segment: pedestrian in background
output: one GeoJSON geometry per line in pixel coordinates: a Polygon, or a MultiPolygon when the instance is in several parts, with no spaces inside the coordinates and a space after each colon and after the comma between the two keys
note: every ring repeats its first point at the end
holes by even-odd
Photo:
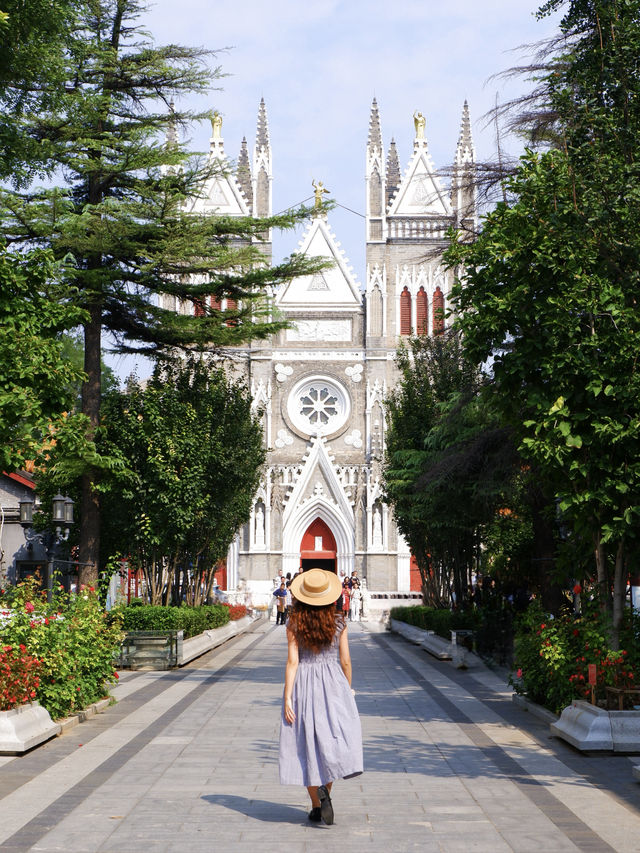
{"type": "Polygon", "coordinates": [[[280,624],[284,625],[286,621],[286,597],[287,593],[286,588],[286,583],[284,577],[283,577],[279,588],[275,589],[273,595],[276,599],[276,605],[277,609],[276,618],[276,625],[280,624]]]}
{"type": "Polygon", "coordinates": [[[335,604],[342,591],[340,580],[335,573],[315,568],[306,571],[292,581],[293,606],[287,629],[288,647],[280,734],[279,771],[281,785],[305,785],[311,801],[310,821],[331,824],[335,821],[330,791],[334,780],[360,775],[363,771],[362,738],[360,722],[351,684],[352,671],[346,623],[342,614],[336,611],[335,604]]]}

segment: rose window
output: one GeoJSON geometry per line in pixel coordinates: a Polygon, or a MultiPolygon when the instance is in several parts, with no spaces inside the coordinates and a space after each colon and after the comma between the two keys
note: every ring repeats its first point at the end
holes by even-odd
{"type": "Polygon", "coordinates": [[[289,417],[296,429],[306,435],[320,434],[327,435],[335,432],[346,423],[350,412],[350,402],[347,392],[338,382],[322,377],[308,377],[300,382],[293,388],[288,400],[287,408],[289,417]]]}

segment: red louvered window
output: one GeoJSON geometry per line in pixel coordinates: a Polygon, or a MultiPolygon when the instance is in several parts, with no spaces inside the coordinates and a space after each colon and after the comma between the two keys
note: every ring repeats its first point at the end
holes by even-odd
{"type": "Polygon", "coordinates": [[[221,309],[221,302],[219,298],[214,295],[213,294],[210,298],[210,306],[213,310],[220,311],[221,309]]]}
{"type": "Polygon", "coordinates": [[[195,299],[193,305],[194,303],[194,314],[197,318],[205,315],[205,310],[204,303],[202,299],[195,299]]]}
{"type": "Polygon", "coordinates": [[[439,286],[437,287],[433,297],[433,333],[434,335],[443,333],[445,325],[444,316],[444,296],[439,286]]]}
{"type": "Polygon", "coordinates": [[[407,287],[405,286],[400,296],[400,335],[411,335],[411,296],[407,287]]]}
{"type": "Polygon", "coordinates": [[[226,302],[226,306],[227,310],[236,310],[237,308],[237,301],[231,298],[227,298],[226,302]]]}
{"type": "Polygon", "coordinates": [[[416,301],[417,335],[428,335],[428,300],[423,286],[417,293],[416,301]]]}

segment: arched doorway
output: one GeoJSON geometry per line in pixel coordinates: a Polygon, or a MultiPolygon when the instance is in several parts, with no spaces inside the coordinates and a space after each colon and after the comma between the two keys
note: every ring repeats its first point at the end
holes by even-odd
{"type": "Polygon", "coordinates": [[[320,518],[316,518],[308,527],[302,538],[300,548],[300,567],[303,571],[310,568],[320,568],[336,572],[336,553],[337,549],[335,538],[327,524],[320,518]]]}

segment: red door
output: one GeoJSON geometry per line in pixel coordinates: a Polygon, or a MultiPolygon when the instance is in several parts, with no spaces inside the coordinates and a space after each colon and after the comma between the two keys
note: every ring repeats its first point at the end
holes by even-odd
{"type": "Polygon", "coordinates": [[[301,570],[317,567],[336,572],[336,543],[333,535],[327,524],[318,517],[308,528],[302,538],[300,549],[301,553],[301,570]]]}

